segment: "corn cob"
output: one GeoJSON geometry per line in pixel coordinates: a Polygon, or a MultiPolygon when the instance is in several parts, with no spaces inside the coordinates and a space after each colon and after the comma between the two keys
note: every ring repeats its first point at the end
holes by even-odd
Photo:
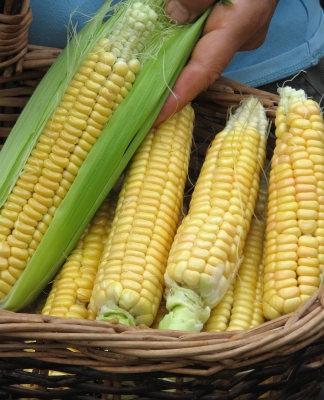
{"type": "Polygon", "coordinates": [[[192,137],[194,113],[191,105],[187,105],[184,109],[156,128],[151,130],[135,154],[127,173],[118,200],[115,217],[97,276],[89,306],[93,316],[97,315],[97,319],[108,320],[117,317],[121,322],[136,325],[143,324],[150,327],[155,317],[162,297],[164,285],[163,277],[169,250],[175,234],[181,209],[188,167],[192,137]]]}
{"type": "MultiPolygon", "coordinates": [[[[164,317],[167,313],[166,304],[165,299],[162,297],[157,313],[153,322],[151,326],[152,329],[158,329],[159,325],[159,324],[164,317]]],[[[188,205],[187,200],[185,197],[184,199],[179,217],[177,225],[177,229],[181,224],[183,219],[188,212],[188,205]]]]}
{"type": "Polygon", "coordinates": [[[263,305],[265,317],[271,319],[292,312],[318,289],[324,266],[324,152],[324,127],[323,118],[318,104],[314,101],[306,98],[304,90],[295,90],[289,87],[285,87],[278,90],[281,97],[276,115],[276,144],[271,165],[266,243],[266,249],[263,305]]]}
{"type": "Polygon", "coordinates": [[[190,54],[192,47],[199,36],[207,13],[194,24],[182,28],[172,25],[162,16],[158,16],[156,34],[152,32],[156,13],[147,6],[152,4],[156,12],[163,8],[163,0],[143,0],[144,4],[130,0],[112,17],[103,24],[102,20],[110,9],[106,2],[95,17],[61,55],[36,90],[13,129],[0,155],[0,205],[1,209],[0,226],[0,308],[18,310],[31,303],[54,276],[74,246],[92,217],[129,161],[134,152],[147,133],[164,102],[172,85],[190,54]],[[140,67],[140,61],[145,64],[139,73],[132,96],[121,102],[132,86],[136,73],[140,67]],[[142,36],[136,37],[136,28],[142,36]],[[110,33],[114,35],[107,40],[106,36],[110,33]],[[99,135],[100,146],[95,143],[99,135]],[[125,29],[127,35],[122,39],[125,29]]]}
{"type": "Polygon", "coordinates": [[[204,327],[204,331],[213,332],[248,329],[264,322],[262,306],[262,298],[264,259],[264,251],[267,205],[267,197],[268,188],[267,175],[263,174],[261,179],[259,192],[254,215],[252,219],[250,229],[247,235],[243,253],[243,261],[236,276],[232,281],[223,299],[212,309],[210,317],[204,327]]]}
{"type": "Polygon", "coordinates": [[[167,307],[169,313],[160,324],[161,329],[176,329],[200,331],[210,314],[210,309],[216,306],[224,295],[242,260],[242,252],[256,202],[260,178],[260,173],[264,163],[267,137],[267,121],[263,107],[254,97],[244,102],[229,120],[224,130],[217,135],[209,148],[190,202],[189,211],[178,230],[170,252],[165,277],[167,293],[167,307]]]}
{"type": "Polygon", "coordinates": [[[99,208],[72,252],[69,256],[54,280],[52,287],[42,311],[43,315],[55,316],[65,318],[75,318],[88,319],[88,313],[87,307],[90,299],[100,259],[109,234],[116,207],[115,193],[111,192],[99,208]]]}

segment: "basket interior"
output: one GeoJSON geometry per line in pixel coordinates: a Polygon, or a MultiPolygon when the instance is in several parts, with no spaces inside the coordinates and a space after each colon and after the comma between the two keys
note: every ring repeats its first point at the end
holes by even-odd
{"type": "MultiPolygon", "coordinates": [[[[204,333],[195,334],[178,331],[159,331],[147,328],[133,328],[115,323],[101,323],[97,321],[67,320],[24,312],[16,313],[0,311],[0,398],[71,399],[175,399],[284,399],[312,399],[319,393],[323,379],[324,327],[323,309],[324,299],[323,290],[319,290],[310,300],[294,313],[243,332],[204,333]]],[[[258,97],[265,107],[269,119],[273,122],[279,98],[275,95],[250,88],[237,82],[222,77],[193,101],[196,117],[188,184],[188,195],[198,175],[208,147],[212,139],[225,125],[229,112],[233,112],[244,98],[253,95],[258,97]]],[[[7,101],[11,96],[5,96],[0,116],[13,109],[12,117],[3,120],[0,129],[0,140],[4,143],[12,126],[45,71],[40,69],[23,72],[18,80],[15,75],[10,82],[0,81],[2,93],[11,93],[19,86],[21,103],[12,105],[7,101]]],[[[268,158],[270,160],[275,139],[271,129],[268,140],[268,158]]]]}

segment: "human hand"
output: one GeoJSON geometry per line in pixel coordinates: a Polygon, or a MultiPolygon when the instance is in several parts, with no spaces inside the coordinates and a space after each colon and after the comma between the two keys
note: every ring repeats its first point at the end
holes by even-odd
{"type": "Polygon", "coordinates": [[[244,51],[256,49],[264,42],[269,26],[272,17],[279,0],[232,0],[233,6],[224,2],[220,4],[214,0],[168,0],[164,11],[174,20],[181,24],[192,22],[211,6],[213,7],[204,27],[203,35],[196,45],[188,63],[183,69],[177,80],[156,121],[155,125],[164,120],[191,101],[217,79],[229,63],[237,51],[244,51]]]}

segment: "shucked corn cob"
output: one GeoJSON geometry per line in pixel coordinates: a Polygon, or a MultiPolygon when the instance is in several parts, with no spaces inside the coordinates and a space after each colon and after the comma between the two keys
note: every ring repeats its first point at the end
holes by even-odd
{"type": "Polygon", "coordinates": [[[242,260],[242,252],[256,202],[260,178],[260,173],[264,163],[267,134],[267,120],[264,109],[256,98],[246,100],[229,120],[224,130],[217,134],[208,151],[190,202],[188,215],[184,218],[178,230],[170,251],[165,278],[167,293],[166,305],[169,313],[160,324],[160,328],[190,330],[200,331],[210,315],[210,311],[223,297],[242,260]]]}
{"type": "Polygon", "coordinates": [[[162,296],[164,285],[163,277],[169,251],[177,228],[177,224],[181,209],[187,175],[192,137],[194,114],[191,104],[151,131],[140,146],[134,156],[125,178],[119,197],[115,216],[106,248],[103,254],[89,306],[90,310],[90,318],[109,320],[116,317],[122,322],[134,325],[144,324],[150,326],[155,318],[162,296]]]}
{"type": "Polygon", "coordinates": [[[285,87],[278,90],[281,97],[276,116],[276,135],[277,139],[271,166],[266,244],[263,305],[265,317],[270,320],[293,311],[318,289],[324,268],[324,123],[320,108],[316,102],[306,98],[306,94],[301,90],[297,91],[289,87],[285,87]]]}
{"type": "Polygon", "coordinates": [[[99,208],[72,252],[69,256],[54,280],[52,287],[42,311],[43,315],[55,316],[65,318],[77,318],[88,319],[88,311],[87,307],[90,299],[101,256],[109,234],[116,207],[116,197],[115,193],[111,192],[99,208]]]}
{"type": "Polygon", "coordinates": [[[95,19],[88,24],[62,54],[40,84],[18,120],[0,155],[0,205],[1,209],[0,226],[0,307],[13,310],[20,309],[31,303],[54,276],[67,254],[71,251],[93,215],[127,164],[134,152],[149,130],[173,83],[190,54],[191,50],[199,36],[207,13],[195,23],[182,28],[169,23],[164,16],[157,17],[151,6],[157,11],[162,10],[163,0],[144,0],[140,2],[129,0],[109,20],[102,24],[102,20],[110,9],[108,2],[103,5],[95,19]],[[130,90],[140,66],[139,59],[146,61],[131,97],[120,103],[130,90]],[[155,20],[159,28],[153,34],[155,20]],[[95,143],[99,136],[100,145],[95,143]],[[109,40],[104,38],[111,34],[109,40]]]}
{"type": "Polygon", "coordinates": [[[264,322],[262,303],[263,276],[264,262],[264,252],[266,220],[267,210],[268,184],[267,174],[263,173],[260,184],[258,198],[245,244],[243,254],[243,261],[236,276],[231,283],[223,299],[212,309],[210,317],[204,327],[204,331],[211,332],[248,329],[264,322]]]}

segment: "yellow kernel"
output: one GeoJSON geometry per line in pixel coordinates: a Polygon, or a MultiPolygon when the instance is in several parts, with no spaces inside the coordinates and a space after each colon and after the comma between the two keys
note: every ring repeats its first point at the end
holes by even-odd
{"type": "Polygon", "coordinates": [[[315,129],[313,130],[324,132],[324,125],[323,121],[315,121],[311,122],[311,129],[315,129]]]}
{"type": "Polygon", "coordinates": [[[121,76],[124,77],[126,76],[129,70],[129,67],[126,62],[122,61],[118,61],[114,64],[113,69],[113,70],[116,74],[121,76]]]}
{"type": "Polygon", "coordinates": [[[285,300],[288,299],[296,297],[298,297],[300,294],[299,288],[296,286],[290,286],[292,287],[282,288],[277,291],[279,292],[277,292],[280,297],[285,300]]]}
{"type": "Polygon", "coordinates": [[[316,210],[312,209],[306,209],[300,208],[297,212],[297,218],[303,220],[316,220],[318,217],[318,213],[316,210]]]}
{"type": "Polygon", "coordinates": [[[298,284],[301,285],[305,285],[314,286],[317,288],[319,287],[320,283],[320,279],[319,277],[311,276],[299,276],[298,279],[298,284]]]}
{"type": "Polygon", "coordinates": [[[73,313],[79,315],[80,317],[78,318],[82,318],[87,319],[88,315],[88,310],[83,306],[78,304],[74,304],[69,308],[69,312],[66,314],[71,313],[73,313]]]}
{"type": "Polygon", "coordinates": [[[318,241],[315,237],[308,235],[302,235],[298,240],[298,245],[300,246],[304,246],[311,247],[315,249],[319,248],[318,247],[318,241]]]}
{"type": "Polygon", "coordinates": [[[298,266],[297,270],[296,271],[298,276],[306,276],[319,277],[320,273],[318,268],[311,267],[307,266],[298,266]]]}
{"type": "Polygon", "coordinates": [[[198,287],[200,279],[200,273],[196,271],[192,271],[187,269],[183,272],[182,277],[182,279],[185,284],[192,288],[194,288],[198,287]]]}
{"type": "Polygon", "coordinates": [[[13,286],[7,283],[3,280],[0,279],[0,294],[1,292],[6,295],[10,292],[10,291],[12,287],[13,286]]]}
{"type": "Polygon", "coordinates": [[[317,227],[317,222],[314,220],[298,220],[298,226],[302,233],[305,234],[312,234],[316,231],[317,227]]]}
{"type": "Polygon", "coordinates": [[[9,265],[17,269],[24,269],[26,266],[26,260],[22,260],[19,258],[13,257],[15,256],[10,256],[8,259],[9,265]]]}
{"type": "Polygon", "coordinates": [[[37,211],[32,207],[28,204],[26,204],[23,208],[24,213],[29,217],[35,221],[40,221],[42,219],[43,215],[39,212],[37,211]]]}
{"type": "Polygon", "coordinates": [[[284,309],[284,313],[287,314],[294,311],[301,305],[301,301],[299,297],[295,297],[295,298],[286,299],[285,302],[284,309]]]}
{"type": "Polygon", "coordinates": [[[313,126],[313,125],[308,119],[304,118],[297,118],[292,121],[290,126],[294,128],[297,128],[305,130],[306,129],[314,129],[313,126]]]}
{"type": "Polygon", "coordinates": [[[9,235],[7,239],[8,244],[12,247],[14,247],[22,249],[27,249],[28,247],[28,242],[32,241],[30,240],[31,236],[22,234],[18,235],[17,234],[18,230],[14,230],[13,235],[9,235]],[[26,238],[27,236],[27,240],[23,240],[26,238]]]}
{"type": "Polygon", "coordinates": [[[2,257],[0,254],[0,271],[3,271],[8,269],[9,267],[8,257],[2,257]]]}
{"type": "Polygon", "coordinates": [[[287,260],[289,261],[277,261],[276,264],[276,271],[289,270],[296,271],[297,267],[297,262],[292,260],[287,260]]]}

